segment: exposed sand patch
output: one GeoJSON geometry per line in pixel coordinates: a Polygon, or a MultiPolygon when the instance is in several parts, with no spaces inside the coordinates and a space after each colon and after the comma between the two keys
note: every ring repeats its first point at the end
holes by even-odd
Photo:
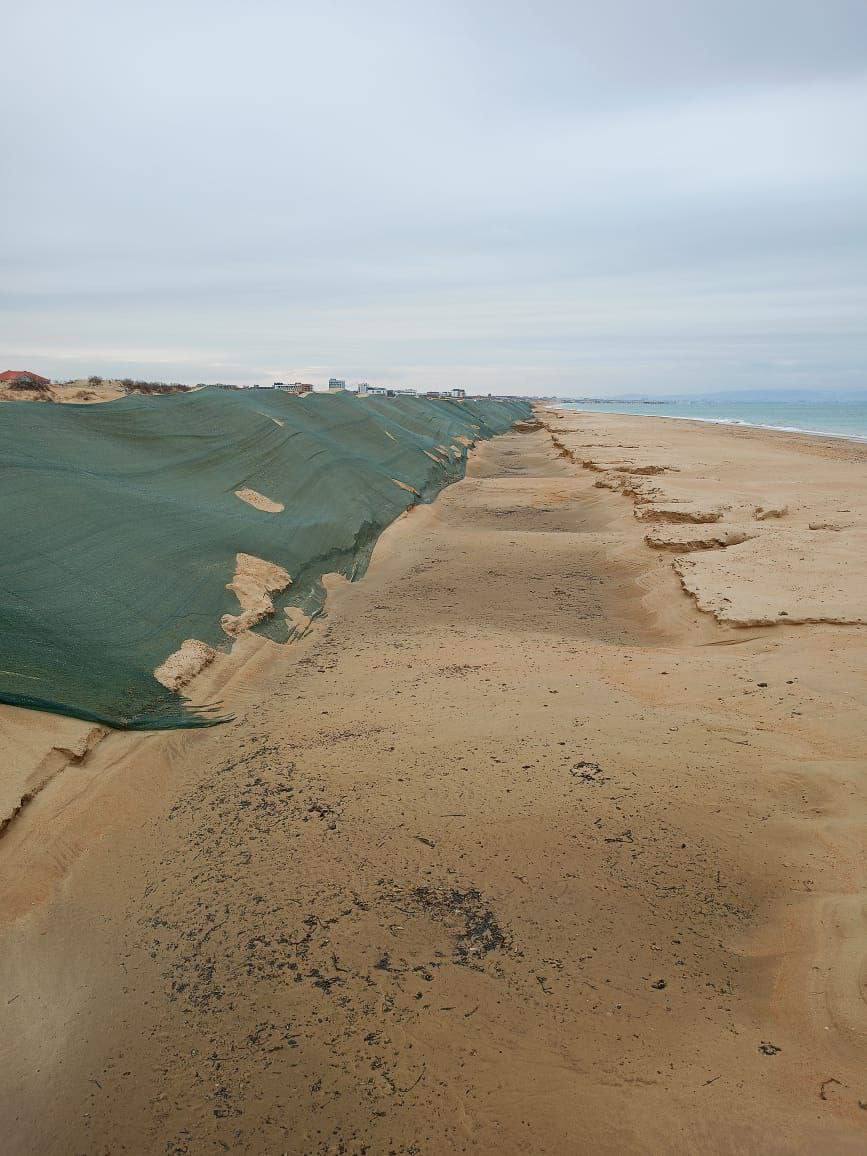
{"type": "MultiPolygon", "coordinates": [[[[27,401],[38,401],[63,404],[98,404],[112,401],[125,396],[139,394],[139,389],[125,387],[119,379],[104,379],[93,383],[87,378],[65,383],[52,384],[42,389],[24,390],[10,389],[7,383],[0,383],[0,402],[27,401]]],[[[180,387],[184,391],[193,391],[180,387]]]]}
{"type": "Polygon", "coordinates": [[[118,382],[106,380],[92,385],[86,378],[66,384],[53,384],[44,389],[24,390],[10,389],[6,383],[0,383],[0,401],[39,401],[66,404],[97,404],[113,400],[126,395],[126,390],[118,382]]]}
{"type": "Polygon", "coordinates": [[[256,509],[264,512],[273,513],[279,513],[284,511],[285,507],[283,503],[276,502],[262,494],[248,487],[244,487],[234,491],[235,495],[241,500],[256,509]]]}
{"type": "Polygon", "coordinates": [[[274,606],[270,595],[282,592],[291,584],[292,578],[282,567],[247,554],[238,553],[236,557],[236,570],[232,581],[226,587],[235,593],[242,608],[242,613],[238,615],[223,615],[221,625],[226,634],[233,637],[257,624],[274,613],[274,606]]]}
{"type": "Polygon", "coordinates": [[[418,497],[421,496],[418,490],[408,484],[396,479],[391,479],[395,485],[412,494],[418,497]]]}
{"type": "Polygon", "coordinates": [[[204,642],[194,639],[186,639],[178,650],[172,653],[154,672],[155,679],[168,689],[176,691],[187,684],[217,657],[217,651],[204,642]]]}
{"type": "Polygon", "coordinates": [[[302,611],[299,607],[290,606],[285,608],[284,612],[290,631],[291,637],[299,637],[309,628],[312,621],[311,617],[302,611]]]}

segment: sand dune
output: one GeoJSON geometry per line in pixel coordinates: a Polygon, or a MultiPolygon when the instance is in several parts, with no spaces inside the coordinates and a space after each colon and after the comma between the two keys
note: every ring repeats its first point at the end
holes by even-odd
{"type": "Polygon", "coordinates": [[[8,405],[3,411],[0,439],[4,491],[0,509],[0,702],[66,713],[120,728],[208,725],[216,717],[211,709],[198,709],[175,691],[182,685],[171,671],[163,682],[153,674],[190,639],[223,650],[230,639],[268,619],[268,631],[287,639],[284,615],[272,616],[276,598],[295,580],[286,598],[309,614],[320,596],[321,575],[332,570],[359,576],[378,533],[410,505],[429,500],[463,473],[470,434],[490,438],[530,412],[529,404],[501,399],[356,398],[347,394],[319,395],[302,402],[281,390],[198,390],[162,396],[128,396],[105,406],[8,405]],[[233,575],[239,557],[276,567],[277,583],[258,583],[246,568],[233,575]],[[455,440],[454,455],[443,461],[432,452],[444,437],[455,440]]]}
{"type": "Polygon", "coordinates": [[[0,383],[0,401],[14,402],[27,401],[51,402],[69,404],[89,404],[110,401],[126,395],[127,391],[119,381],[102,381],[92,384],[87,378],[67,383],[56,383],[42,388],[26,389],[10,388],[7,383],[0,383]]]}
{"type": "MultiPolygon", "coordinates": [[[[747,526],[754,536],[736,545],[712,544],[681,556],[703,564],[780,538],[849,541],[856,567],[861,539],[849,531],[808,531],[808,522],[844,517],[859,525],[860,450],[801,439],[671,425],[657,420],[543,415],[552,428],[510,434],[479,447],[463,480],[399,519],[381,537],[364,580],[329,579],[326,611],[289,647],[246,634],[191,684],[202,700],[218,692],[237,717],[222,728],[148,735],[110,734],[70,774],[58,774],[0,838],[0,965],[5,1001],[0,1063],[5,1145],[11,1153],[119,1152],[460,1153],[863,1152],[867,1141],[865,1065],[865,819],[863,797],[867,657],[858,625],[740,626],[700,609],[671,564],[682,555],[648,547],[647,534],[712,534],[747,526]],[[723,523],[648,523],[633,516],[636,497],[594,485],[614,471],[586,469],[562,448],[582,442],[618,450],[618,465],[667,463],[678,468],[643,480],[680,484],[661,498],[728,506],[723,523]],[[788,515],[757,521],[754,507],[785,501],[788,515]]],[[[726,598],[772,590],[774,577],[759,566],[726,572],[726,598]]]]}

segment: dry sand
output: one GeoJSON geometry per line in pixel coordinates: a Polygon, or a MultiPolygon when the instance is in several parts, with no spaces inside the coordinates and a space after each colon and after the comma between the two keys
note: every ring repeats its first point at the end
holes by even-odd
{"type": "MultiPolygon", "coordinates": [[[[864,629],[840,622],[863,611],[864,450],[846,443],[646,419],[546,414],[549,429],[506,435],[474,452],[468,477],[388,529],[362,582],[331,581],[326,616],[288,648],[245,634],[191,684],[198,700],[221,698],[237,711],[234,723],[206,731],[111,736],[49,781],[0,838],[3,1028],[0,1052],[4,1144],[9,1153],[284,1153],[867,1152],[867,1009],[865,1003],[864,629]]],[[[56,721],[18,712],[36,730],[56,721]]]]}
{"type": "Polygon", "coordinates": [[[181,647],[170,655],[154,672],[154,676],[160,684],[174,691],[186,686],[217,658],[217,651],[201,640],[187,639],[182,643],[181,647]]]}
{"type": "MultiPolygon", "coordinates": [[[[21,389],[11,388],[7,382],[0,382],[0,402],[33,401],[48,403],[75,404],[98,404],[141,393],[137,388],[125,386],[121,380],[113,379],[100,379],[93,383],[88,377],[61,383],[52,383],[45,388],[21,389]]],[[[179,390],[194,389],[198,387],[186,387],[180,386],[179,390]]]]}
{"type": "Polygon", "coordinates": [[[223,615],[221,625],[226,634],[233,637],[251,628],[273,614],[275,609],[270,595],[284,591],[293,581],[285,569],[274,563],[239,552],[236,557],[236,569],[231,583],[226,587],[237,596],[242,612],[238,615],[223,615]]]}
{"type": "Polygon", "coordinates": [[[263,512],[274,513],[279,513],[283,512],[285,508],[284,504],[275,501],[248,487],[244,487],[234,491],[235,495],[241,500],[253,507],[263,512]]]}
{"type": "Polygon", "coordinates": [[[67,383],[55,383],[45,388],[23,390],[10,388],[7,383],[0,383],[0,401],[35,401],[80,404],[100,403],[113,400],[126,395],[127,391],[119,381],[104,380],[92,385],[87,378],[67,383]]]}

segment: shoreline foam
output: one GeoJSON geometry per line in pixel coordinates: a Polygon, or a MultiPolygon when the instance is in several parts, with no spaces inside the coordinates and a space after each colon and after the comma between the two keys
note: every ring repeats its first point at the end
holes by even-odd
{"type": "Polygon", "coordinates": [[[857,434],[806,428],[795,426],[786,426],[754,422],[743,419],[703,417],[679,414],[666,414],[654,413],[638,414],[626,411],[579,409],[568,403],[556,403],[544,407],[552,411],[563,410],[569,413],[579,413],[591,415],[604,415],[647,418],[651,418],[659,420],[688,421],[710,424],[796,434],[813,437],[849,440],[861,443],[867,442],[867,434],[857,434]]]}

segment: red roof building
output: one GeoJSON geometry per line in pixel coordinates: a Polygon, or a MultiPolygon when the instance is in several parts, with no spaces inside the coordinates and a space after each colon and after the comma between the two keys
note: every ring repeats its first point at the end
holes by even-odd
{"type": "Polygon", "coordinates": [[[29,371],[18,371],[8,370],[0,374],[0,382],[7,383],[27,381],[38,386],[48,386],[51,380],[29,371]]]}

